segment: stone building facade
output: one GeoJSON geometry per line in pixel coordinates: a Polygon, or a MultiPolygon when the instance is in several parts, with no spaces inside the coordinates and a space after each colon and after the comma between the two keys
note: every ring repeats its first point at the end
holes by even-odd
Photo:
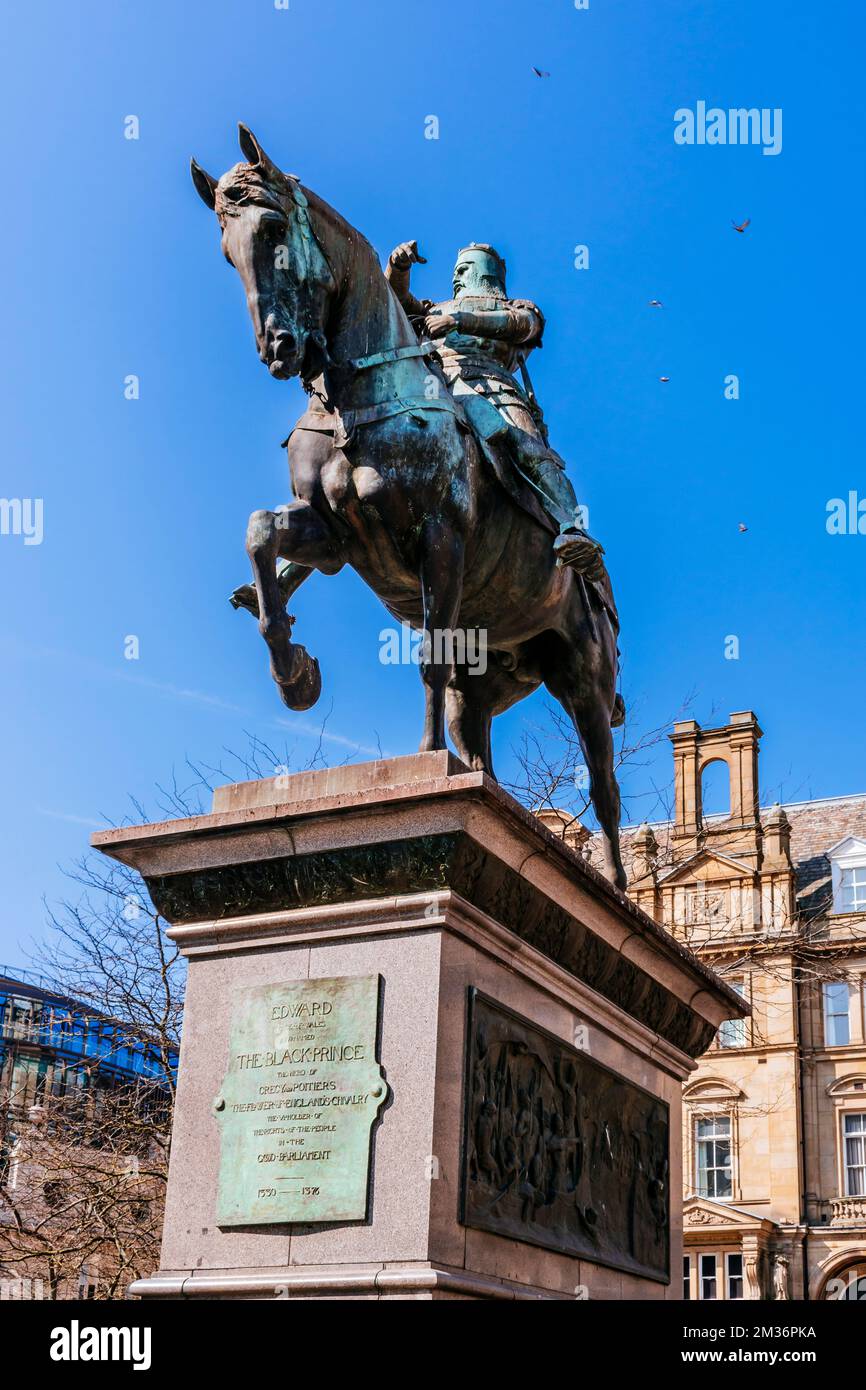
{"type": "MultiPolygon", "coordinates": [[[[759,807],[758,774],[760,727],[752,711],[740,711],[721,728],[705,729],[691,719],[673,727],[673,819],[641,828],[625,834],[630,896],[746,997],[751,1018],[726,1023],[684,1087],[684,1299],[789,1299],[866,1298],[866,794],[759,807]],[[725,764],[730,788],[729,813],[705,816],[701,799],[708,766],[725,764]]],[[[584,841],[589,858],[593,848],[588,832],[573,822],[564,835],[584,841]]]]}

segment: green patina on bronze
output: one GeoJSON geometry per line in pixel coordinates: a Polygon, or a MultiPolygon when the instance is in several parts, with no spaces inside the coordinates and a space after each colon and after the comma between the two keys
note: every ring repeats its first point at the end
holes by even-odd
{"type": "Polygon", "coordinates": [[[289,855],[216,866],[181,874],[147,876],[151,898],[168,921],[180,923],[227,918],[237,915],[344,902],[395,894],[445,888],[461,835],[435,834],[394,841],[353,845],[320,853],[289,855]]]}
{"type": "Polygon", "coordinates": [[[419,300],[409,287],[412,268],[423,260],[413,239],[396,245],[383,272],[371,243],[312,189],[278,167],[247,126],[239,126],[242,160],[217,180],[192,161],[194,187],[217,219],[222,254],[238,270],[252,318],[260,359],[277,381],[300,377],[310,402],[286,441],[294,498],[273,510],[258,508],[250,515],[246,544],[254,582],[235,589],[231,603],[256,615],[281,701],[291,710],[309,710],[321,696],[322,677],[318,661],[293,636],[295,619],[285,611],[290,597],[317,572],[331,577],[348,564],[373,589],[392,617],[422,633],[425,658],[418,666],[426,697],[421,752],[446,749],[446,724],[456,751],[467,767],[493,775],[491,720],[544,686],[581,738],[606,875],[624,890],[626,877],[619,846],[620,796],[616,780],[611,729],[624,723],[625,709],[618,685],[618,615],[601,545],[585,530],[587,515],[551,442],[528,376],[526,358],[542,344],[545,317],[534,301],[510,296],[503,259],[490,245],[476,242],[460,251],[448,300],[419,300]],[[467,660],[467,640],[484,640],[484,661],[467,660]]]}
{"type": "Polygon", "coordinates": [[[365,1220],[368,1210],[371,1131],[389,1091],[377,1056],[380,980],[376,975],[291,982],[238,990],[234,1002],[227,1071],[221,1092],[214,1102],[221,1142],[217,1218],[220,1227],[365,1220]]]}
{"type": "MultiPolygon", "coordinates": [[[[712,1025],[511,868],[460,831],[350,846],[321,853],[294,855],[214,867],[183,874],[147,877],[147,886],[155,906],[172,923],[227,919],[236,916],[423,892],[451,890],[499,922],[681,1050],[694,1057],[705,1051],[715,1031],[712,1025]]],[[[592,892],[594,880],[587,876],[587,888],[592,892]]]]}

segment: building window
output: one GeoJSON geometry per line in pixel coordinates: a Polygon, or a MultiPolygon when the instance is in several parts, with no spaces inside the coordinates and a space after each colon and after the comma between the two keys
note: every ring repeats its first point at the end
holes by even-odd
{"type": "MultiPolygon", "coordinates": [[[[723,1021],[719,1028],[717,1036],[719,1048],[738,1048],[747,1046],[746,1019],[730,1019],[723,1021]]],[[[742,997],[746,998],[746,983],[743,978],[724,981],[742,997]]]]}
{"type": "Polygon", "coordinates": [[[700,1259],[700,1296],[702,1300],[717,1300],[717,1284],[716,1269],[717,1263],[715,1254],[701,1254],[700,1259]]]}
{"type": "Polygon", "coordinates": [[[729,1300],[743,1299],[743,1257],[741,1253],[729,1253],[726,1258],[727,1270],[727,1296],[729,1300]]]}
{"type": "Polygon", "coordinates": [[[719,1199],[731,1198],[732,1192],[731,1125],[730,1118],[725,1116],[715,1116],[696,1120],[696,1138],[697,1182],[699,1195],[719,1199]]]}
{"type": "Polygon", "coordinates": [[[849,836],[826,851],[831,867],[833,906],[834,913],[866,913],[866,837],[849,836]]]}
{"type": "Polygon", "coordinates": [[[8,1097],[10,1104],[21,1109],[27,1109],[41,1102],[44,1097],[45,1079],[49,1064],[46,1059],[25,1055],[19,1055],[14,1059],[12,1071],[10,1091],[8,1097]]]}
{"type": "Polygon", "coordinates": [[[845,1114],[844,1122],[845,1192],[847,1196],[866,1196],[866,1114],[845,1114]]]}
{"type": "Polygon", "coordinates": [[[824,1040],[826,1046],[847,1045],[850,1041],[849,998],[849,990],[847,982],[843,981],[826,982],[823,987],[824,1027],[824,1040]]]}
{"type": "Polygon", "coordinates": [[[837,898],[835,905],[837,911],[845,913],[850,912],[866,912],[866,864],[840,868],[837,898]]]}
{"type": "Polygon", "coordinates": [[[4,1029],[5,1036],[28,1041],[32,1040],[36,1031],[40,1005],[31,998],[11,996],[7,1006],[7,1019],[4,1029]]]}
{"type": "Polygon", "coordinates": [[[691,1257],[686,1254],[683,1258],[683,1301],[690,1301],[691,1297],[691,1257]]]}

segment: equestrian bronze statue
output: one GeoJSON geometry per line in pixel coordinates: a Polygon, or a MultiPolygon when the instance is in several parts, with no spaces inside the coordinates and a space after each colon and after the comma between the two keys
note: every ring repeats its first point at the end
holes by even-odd
{"type": "Polygon", "coordinates": [[[427,703],[421,751],[445,749],[445,721],[461,760],[492,775],[491,719],[544,684],[573,721],[587,762],[591,798],[602,832],[607,873],[622,888],[625,884],[618,839],[620,799],[613,767],[612,726],[622,722],[623,706],[618,691],[617,613],[600,546],[586,532],[562,461],[552,448],[526,372],[526,355],[541,342],[544,321],[535,304],[506,297],[505,265],[491,246],[473,244],[459,254],[450,302],[417,301],[409,289],[410,266],[421,258],[413,241],[393,251],[384,275],[371,244],[319,196],[276,167],[247,128],[240,126],[241,161],[217,181],[192,161],[194,185],[219,222],[223,255],[241,276],[261,360],[277,380],[300,376],[310,402],[287,441],[294,502],[252,513],[246,538],[255,586],[237,589],[232,601],[253,611],[270,652],[272,674],[285,705],[295,710],[313,706],[322,690],[318,662],[294,640],[287,600],[314,570],[333,575],[349,563],[370,586],[395,618],[422,633],[419,665],[427,703]],[[482,634],[487,658],[483,665],[460,662],[446,636],[472,631],[482,634]]]}

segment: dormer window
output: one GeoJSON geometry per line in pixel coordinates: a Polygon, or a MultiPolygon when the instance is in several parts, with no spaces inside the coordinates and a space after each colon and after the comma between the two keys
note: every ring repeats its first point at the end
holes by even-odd
{"type": "Polygon", "coordinates": [[[866,911],[866,865],[843,867],[840,872],[840,901],[835,910],[843,912],[861,912],[866,911]]]}
{"type": "Polygon", "coordinates": [[[831,863],[834,913],[866,913],[866,839],[850,835],[826,852],[831,863]]]}

